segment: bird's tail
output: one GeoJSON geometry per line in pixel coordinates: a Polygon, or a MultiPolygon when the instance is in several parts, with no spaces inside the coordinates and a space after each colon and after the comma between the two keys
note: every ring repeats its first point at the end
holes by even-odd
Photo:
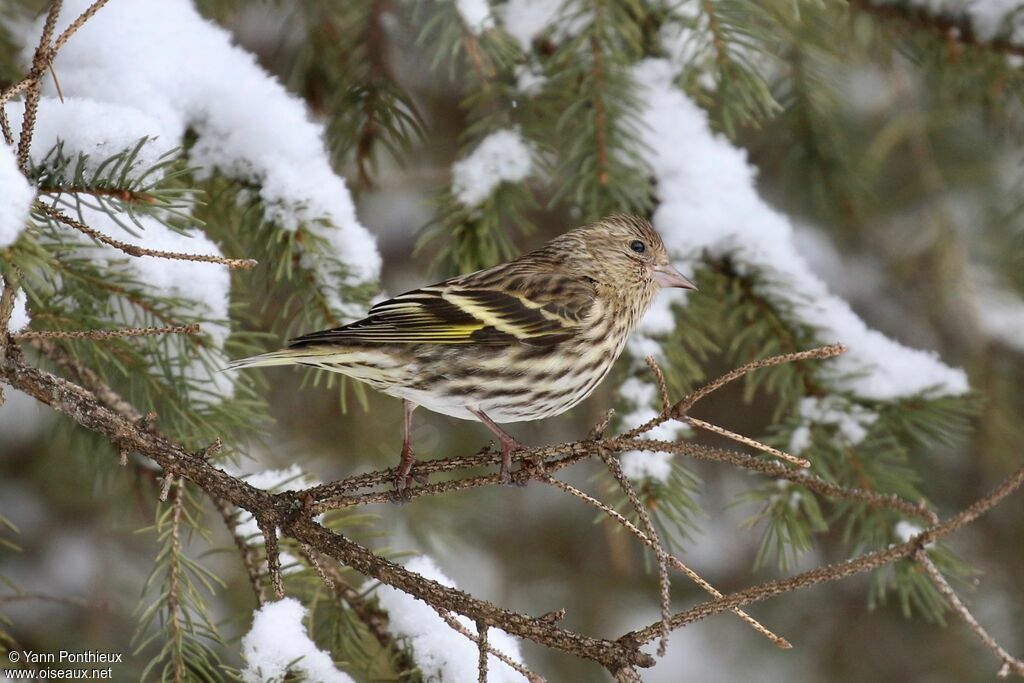
{"type": "Polygon", "coordinates": [[[309,356],[309,352],[303,349],[282,349],[280,350],[261,354],[231,361],[224,369],[237,369],[266,366],[287,365],[301,363],[303,358],[309,356]]]}

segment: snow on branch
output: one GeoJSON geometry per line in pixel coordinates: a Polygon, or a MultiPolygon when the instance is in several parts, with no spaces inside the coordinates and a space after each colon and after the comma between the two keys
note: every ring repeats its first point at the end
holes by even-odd
{"type": "Polygon", "coordinates": [[[531,153],[518,130],[498,130],[489,135],[471,152],[465,157],[454,163],[452,169],[452,191],[456,199],[468,208],[480,206],[502,182],[519,182],[528,177],[532,169],[531,153]]]}
{"type": "MultiPolygon", "coordinates": [[[[328,283],[327,289],[376,279],[381,262],[373,239],[357,219],[352,199],[343,179],[332,170],[323,138],[323,126],[311,120],[303,101],[291,95],[256,63],[255,57],[233,44],[229,33],[201,17],[189,0],[139,0],[111,4],[84,25],[54,61],[63,93],[78,114],[88,115],[88,126],[79,119],[77,129],[106,131],[106,145],[134,144],[143,130],[163,149],[179,146],[189,128],[198,135],[189,160],[209,173],[217,171],[236,179],[257,184],[267,219],[292,232],[301,227],[327,240],[349,272],[347,280],[328,283]],[[169,38],[176,35],[188,36],[187,42],[169,38]],[[125,130],[119,141],[113,131],[125,130]]],[[[67,142],[93,143],[67,151],[97,153],[97,140],[82,141],[66,126],[58,135],[67,142]]],[[[64,14],[72,16],[88,4],[83,0],[68,0],[64,14]]],[[[41,118],[46,119],[47,109],[63,105],[47,103],[41,118]]],[[[318,275],[332,277],[323,268],[318,275]]]]}
{"type": "Polygon", "coordinates": [[[255,611],[251,630],[242,638],[242,653],[248,667],[242,672],[242,679],[248,683],[260,683],[289,680],[288,672],[295,671],[305,674],[307,680],[323,683],[354,683],[351,677],[335,668],[329,654],[319,649],[309,637],[303,622],[306,617],[306,610],[300,602],[291,598],[285,598],[265,605],[255,611]]]}
{"type": "MultiPolygon", "coordinates": [[[[431,605],[408,593],[390,586],[381,585],[376,592],[381,608],[389,614],[390,630],[397,635],[408,639],[419,667],[428,680],[459,681],[477,681],[477,646],[463,635],[448,626],[431,605]]],[[[455,588],[455,583],[442,572],[432,558],[419,556],[406,564],[406,569],[445,586],[455,588]]],[[[487,636],[489,646],[521,664],[522,660],[518,641],[500,629],[490,629],[487,636]]],[[[523,681],[524,677],[492,654],[488,658],[488,681],[494,683],[523,681]]],[[[474,622],[463,615],[454,618],[466,630],[475,635],[477,631],[474,622]]]]}
{"type": "Polygon", "coordinates": [[[488,0],[455,0],[455,4],[464,24],[471,33],[478,35],[494,27],[494,20],[489,5],[488,0]]]}
{"type": "MultiPolygon", "coordinates": [[[[850,351],[829,364],[837,388],[863,399],[889,401],[920,395],[931,397],[963,395],[968,391],[966,374],[941,362],[933,353],[911,349],[867,327],[845,301],[830,293],[795,248],[791,222],[761,199],[756,190],[754,168],[747,162],[744,152],[710,130],[706,114],[673,85],[673,67],[667,60],[647,59],[635,66],[633,75],[642,92],[643,139],[649,150],[650,166],[656,180],[659,203],[653,218],[670,251],[693,268],[704,255],[732,258],[741,272],[761,272],[772,285],[763,285],[766,299],[786,302],[798,322],[816,329],[823,343],[841,341],[850,351]]],[[[675,300],[661,296],[630,349],[639,358],[651,353],[650,335],[665,331],[672,320],[669,310],[675,300]]]]}
{"type": "Polygon", "coordinates": [[[0,249],[6,248],[16,240],[27,223],[30,209],[35,193],[19,170],[13,150],[0,141],[0,249]]]}

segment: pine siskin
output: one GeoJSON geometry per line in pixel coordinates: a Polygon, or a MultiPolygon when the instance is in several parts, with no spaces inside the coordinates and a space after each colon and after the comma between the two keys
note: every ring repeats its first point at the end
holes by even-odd
{"type": "Polygon", "coordinates": [[[294,338],[285,349],[231,362],[230,368],[299,364],[341,373],[404,400],[404,438],[396,486],[401,490],[409,484],[415,459],[410,438],[411,416],[418,404],[451,417],[481,420],[502,443],[502,481],[509,481],[511,453],[524,447],[497,424],[542,419],[565,412],[592,394],[620,354],[629,335],[661,287],[697,288],[672,266],[662,240],[647,219],[617,215],[565,233],[539,249],[506,263],[405,293],[373,306],[366,318],[338,328],[294,338]]]}

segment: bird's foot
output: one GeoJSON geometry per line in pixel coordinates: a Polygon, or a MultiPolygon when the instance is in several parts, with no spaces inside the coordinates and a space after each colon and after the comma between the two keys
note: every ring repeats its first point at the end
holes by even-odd
{"type": "MultiPolygon", "coordinates": [[[[513,438],[502,439],[501,457],[502,456],[499,479],[501,484],[506,485],[512,485],[513,481],[511,475],[511,457],[514,452],[526,450],[526,446],[513,438]]],[[[517,486],[526,486],[526,479],[514,482],[517,486]]]]}
{"type": "Polygon", "coordinates": [[[411,448],[405,447],[401,453],[401,458],[399,467],[394,480],[395,494],[393,497],[402,500],[409,500],[408,491],[414,481],[422,484],[426,484],[429,478],[429,474],[425,472],[416,470],[416,465],[420,463],[416,458],[411,448]]]}

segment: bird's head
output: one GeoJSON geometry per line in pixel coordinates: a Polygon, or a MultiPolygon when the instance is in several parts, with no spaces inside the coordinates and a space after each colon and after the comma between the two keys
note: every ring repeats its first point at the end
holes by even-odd
{"type": "Polygon", "coordinates": [[[668,287],[696,290],[696,286],[672,265],[668,252],[660,236],[648,220],[643,218],[625,215],[614,215],[561,236],[574,242],[579,258],[575,260],[581,274],[592,278],[601,283],[655,289],[668,287]]]}

